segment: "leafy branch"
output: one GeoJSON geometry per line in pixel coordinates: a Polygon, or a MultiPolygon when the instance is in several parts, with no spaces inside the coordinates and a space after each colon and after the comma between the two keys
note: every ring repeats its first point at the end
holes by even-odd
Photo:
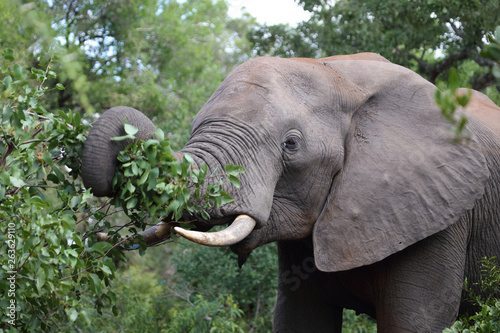
{"type": "Polygon", "coordinates": [[[4,63],[0,69],[0,256],[2,266],[0,275],[12,279],[0,278],[1,299],[15,305],[15,311],[1,314],[0,330],[19,329],[24,331],[45,330],[62,322],[73,322],[83,313],[78,302],[81,291],[86,289],[99,312],[103,305],[114,309],[114,294],[108,288],[116,270],[113,260],[123,260],[123,253],[114,248],[101,253],[99,242],[95,242],[95,233],[85,233],[91,220],[103,219],[106,214],[102,214],[100,205],[96,211],[91,203],[86,203],[93,196],[81,184],[78,178],[80,171],[80,159],[88,128],[79,113],[59,111],[49,112],[43,105],[43,97],[51,91],[65,89],[60,83],[53,83],[58,77],[52,69],[56,58],[41,59],[44,68],[32,68],[28,71],[15,62],[16,56],[10,49],[2,52],[4,63]]]}
{"type": "Polygon", "coordinates": [[[466,279],[464,285],[464,289],[468,296],[468,300],[473,306],[479,310],[473,315],[468,314],[463,316],[450,327],[442,331],[445,333],[455,333],[498,332],[500,329],[500,300],[496,297],[500,290],[500,267],[496,257],[484,258],[478,262],[481,266],[481,275],[479,281],[472,284],[472,287],[466,279]]]}
{"type": "Polygon", "coordinates": [[[209,209],[233,202],[231,196],[223,190],[224,183],[228,182],[237,188],[241,185],[237,176],[245,170],[240,166],[226,165],[224,172],[215,171],[208,175],[208,166],[204,163],[198,166],[189,154],[185,154],[180,161],[175,157],[168,140],[161,129],[157,129],[154,134],[154,138],[145,141],[134,138],[139,129],[124,122],[125,136],[111,138],[118,141],[122,140],[133,139],[132,143],[119,153],[117,171],[113,180],[113,185],[116,194],[112,202],[114,206],[122,208],[126,215],[130,217],[136,227],[144,228],[146,220],[178,221],[182,218],[192,221],[194,213],[198,213],[205,219],[210,220],[209,209]]]}
{"type": "Polygon", "coordinates": [[[467,118],[464,113],[460,113],[460,109],[465,107],[470,101],[472,94],[471,90],[469,88],[464,94],[464,90],[459,88],[459,80],[457,71],[451,68],[448,80],[447,89],[441,90],[440,89],[436,90],[435,100],[440,109],[443,116],[451,125],[451,129],[455,134],[455,139],[458,141],[465,139],[464,134],[465,127],[467,123],[467,118]]]}

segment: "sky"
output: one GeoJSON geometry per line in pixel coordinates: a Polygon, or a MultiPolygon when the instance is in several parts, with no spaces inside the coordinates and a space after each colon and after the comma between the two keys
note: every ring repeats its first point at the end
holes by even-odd
{"type": "Polygon", "coordinates": [[[227,0],[230,6],[229,11],[229,15],[233,17],[241,17],[241,8],[245,7],[248,13],[257,19],[258,23],[271,25],[283,23],[288,23],[293,26],[300,22],[308,19],[310,15],[305,11],[293,0],[227,0]]]}

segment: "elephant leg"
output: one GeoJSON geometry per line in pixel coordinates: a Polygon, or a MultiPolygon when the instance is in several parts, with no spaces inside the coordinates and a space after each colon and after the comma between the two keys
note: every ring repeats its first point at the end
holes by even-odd
{"type": "Polygon", "coordinates": [[[454,322],[458,314],[463,286],[468,234],[466,221],[461,220],[449,228],[418,243],[397,254],[386,259],[386,276],[383,287],[384,291],[380,293],[376,308],[378,331],[382,333],[399,332],[440,332],[454,322]]]}
{"type": "Polygon", "coordinates": [[[299,333],[306,332],[313,332],[317,333],[328,332],[341,333],[343,308],[333,306],[327,302],[324,296],[326,274],[317,270],[312,253],[309,247],[299,240],[293,242],[282,242],[278,243],[279,259],[279,278],[278,293],[273,326],[273,332],[295,332],[299,333]]]}

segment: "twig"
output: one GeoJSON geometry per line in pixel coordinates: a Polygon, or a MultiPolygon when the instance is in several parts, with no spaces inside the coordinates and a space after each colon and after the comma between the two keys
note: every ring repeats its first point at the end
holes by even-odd
{"type": "Polygon", "coordinates": [[[73,277],[77,276],[86,271],[94,267],[94,265],[93,265],[89,267],[87,267],[84,269],[75,274],[65,277],[59,280],[59,281],[63,281],[73,277]]]}
{"type": "Polygon", "coordinates": [[[24,145],[36,142],[46,142],[46,140],[36,139],[31,139],[33,140],[28,140],[19,144],[20,145],[24,145]]]}

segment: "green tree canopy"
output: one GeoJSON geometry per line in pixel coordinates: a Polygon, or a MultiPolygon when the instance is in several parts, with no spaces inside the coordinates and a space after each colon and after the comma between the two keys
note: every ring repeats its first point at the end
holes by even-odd
{"type": "Polygon", "coordinates": [[[493,32],[496,26],[500,25],[500,2],[493,0],[474,0],[470,1],[444,0],[403,1],[399,0],[370,1],[348,0],[331,1],[325,0],[298,0],[297,2],[312,14],[311,19],[301,23],[295,28],[284,26],[265,26],[254,30],[250,36],[258,54],[275,54],[279,55],[320,57],[338,54],[348,54],[360,52],[376,52],[394,62],[415,69],[433,83],[452,67],[467,66],[468,73],[464,79],[473,89],[481,90],[489,86],[498,85],[498,82],[488,69],[494,64],[491,60],[481,57],[480,50],[484,47],[487,35],[493,32]]]}
{"type": "Polygon", "coordinates": [[[76,111],[99,112],[118,105],[125,105],[137,108],[153,118],[157,117],[166,123],[160,125],[174,137],[173,143],[180,144],[187,139],[190,121],[234,65],[246,59],[250,49],[246,37],[246,31],[255,25],[255,20],[249,16],[236,19],[229,17],[227,3],[223,0],[156,1],[120,0],[105,1],[101,0],[39,0],[26,4],[16,1],[1,2],[0,15],[7,23],[0,33],[0,47],[14,49],[27,68],[38,65],[41,55],[48,52],[62,55],[61,63],[64,68],[59,77],[66,89],[45,98],[51,110],[69,108],[76,111]]]}
{"type": "MultiPolygon", "coordinates": [[[[95,231],[116,224],[126,224],[129,220],[110,206],[110,201],[93,198],[79,180],[80,160],[89,125],[95,117],[94,113],[120,104],[134,107],[166,122],[154,121],[179,145],[188,136],[191,119],[234,64],[245,58],[248,51],[244,32],[254,21],[248,17],[235,20],[227,17],[227,5],[223,0],[155,1],[46,0],[29,2],[11,0],[0,2],[0,17],[2,21],[0,32],[0,115],[0,282],[2,313],[0,317],[0,332],[36,331],[53,332],[90,331],[101,331],[93,317],[106,313],[115,317],[129,309],[124,305],[134,304],[134,316],[151,319],[165,325],[168,302],[162,302],[163,295],[156,294],[161,288],[154,288],[140,300],[136,296],[140,290],[128,294],[111,285],[116,277],[117,264],[127,259],[117,244],[97,240],[95,231]],[[159,314],[152,317],[152,304],[161,304],[163,308],[155,307],[159,314]]],[[[199,302],[204,310],[207,303],[216,314],[220,302],[234,304],[228,317],[239,316],[240,311],[229,295],[218,302],[199,302]]],[[[216,325],[233,324],[221,315],[216,325]]],[[[122,325],[128,331],[135,326],[128,321],[122,325]]],[[[187,174],[190,164],[177,168],[187,174]]],[[[148,148],[157,148],[160,144],[149,141],[148,148]]],[[[180,185],[184,199],[188,200],[184,185],[180,185]]],[[[140,318],[133,323],[147,327],[140,318]]],[[[152,174],[147,170],[142,176],[144,180],[152,174]]],[[[130,202],[125,208],[136,208],[130,202]]]]}

